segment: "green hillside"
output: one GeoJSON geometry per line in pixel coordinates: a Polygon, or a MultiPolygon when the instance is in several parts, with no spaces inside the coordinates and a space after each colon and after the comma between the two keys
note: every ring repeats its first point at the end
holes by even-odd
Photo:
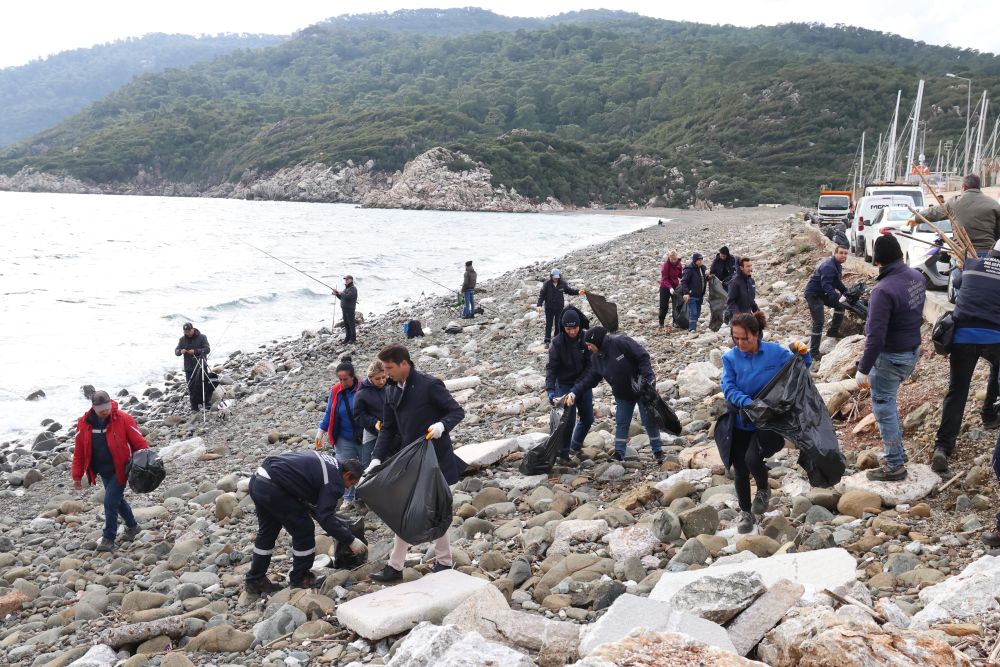
{"type": "MultiPolygon", "coordinates": [[[[144,75],[59,125],[0,155],[0,171],[12,173],[24,165],[98,182],[128,181],[140,168],[172,180],[208,185],[238,178],[246,169],[272,170],[306,161],[337,163],[375,159],[377,169],[392,171],[434,144],[463,150],[492,169],[496,180],[534,198],[553,196],[572,203],[641,204],[656,196],[677,205],[694,193],[728,205],[811,198],[818,184],[845,180],[862,128],[876,133],[888,126],[897,89],[902,88],[906,112],[920,78],[925,78],[926,142],[931,151],[940,138],[957,140],[964,126],[965,86],[942,74],[956,71],[1000,93],[1000,57],[929,45],[862,29],[795,24],[749,29],[672,22],[618,14],[612,16],[576,15],[537,29],[472,32],[466,10],[456,10],[460,25],[450,35],[401,30],[407,16],[397,17],[389,31],[335,20],[307,28],[279,46],[232,54],[186,68],[144,75]]],[[[435,23],[441,33],[451,12],[435,10],[435,23]]],[[[428,22],[427,10],[406,13],[412,21],[428,22]]]]}

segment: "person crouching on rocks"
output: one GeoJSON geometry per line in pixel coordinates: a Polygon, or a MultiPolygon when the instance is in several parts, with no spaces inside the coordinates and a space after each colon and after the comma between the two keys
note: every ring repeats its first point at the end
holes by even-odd
{"type": "Polygon", "coordinates": [[[655,385],[655,377],[648,353],[644,347],[628,336],[611,336],[604,327],[593,327],[584,334],[584,342],[591,355],[591,365],[576,382],[571,392],[566,395],[566,405],[573,406],[578,397],[591,390],[603,379],[610,385],[616,404],[615,452],[612,457],[618,461],[624,461],[632,417],[638,403],[641,423],[646,431],[655,460],[659,465],[664,461],[660,433],[653,416],[639,400],[639,396],[633,383],[635,378],[644,378],[655,385]]]}
{"type": "MultiPolygon", "coordinates": [[[[428,446],[434,446],[440,470],[449,485],[455,484],[468,465],[454,454],[449,434],[466,415],[440,379],[416,371],[407,348],[394,344],[383,348],[378,355],[392,383],[385,390],[385,409],[372,460],[366,473],[416,440],[425,438],[428,446]]],[[[369,575],[369,579],[378,582],[391,582],[401,580],[407,551],[410,545],[395,535],[393,549],[384,570],[369,575]]],[[[433,572],[451,569],[453,562],[449,538],[447,533],[434,541],[435,561],[433,572]]]]}
{"type": "MultiPolygon", "coordinates": [[[[562,315],[562,332],[555,336],[548,351],[548,362],[546,366],[546,388],[549,401],[552,404],[557,397],[566,395],[585,372],[590,364],[591,353],[583,342],[583,334],[587,331],[581,329],[581,322],[579,314],[575,308],[569,306],[562,315]]],[[[567,465],[570,461],[569,456],[571,451],[577,453],[581,451],[583,441],[594,421],[592,391],[588,388],[576,397],[575,406],[567,407],[571,412],[565,441],[559,455],[560,462],[567,465]]]]}
{"type": "Polygon", "coordinates": [[[92,407],[78,420],[71,472],[74,488],[78,490],[82,488],[82,478],[85,473],[90,484],[94,485],[97,475],[101,477],[104,487],[104,503],[105,525],[97,551],[113,551],[117,536],[119,514],[125,523],[123,541],[133,541],[141,530],[124,495],[127,478],[125,471],[126,464],[135,451],[148,448],[148,444],[138,427],[134,418],[120,409],[106,391],[96,391],[92,397],[92,407]]]}
{"type": "Polygon", "coordinates": [[[758,430],[739,410],[750,404],[754,396],[767,385],[795,353],[804,356],[806,365],[812,365],[808,346],[800,342],[793,343],[794,352],[779,344],[762,340],[767,318],[760,310],[755,313],[737,313],[730,322],[732,340],[735,346],[723,354],[722,390],[731,410],[716,426],[715,438],[724,465],[733,467],[736,491],[741,513],[737,521],[738,533],[749,533],[755,525],[755,515],[759,516],[767,511],[770,499],[767,468],[764,461],[783,447],[783,437],[770,431],[758,430]],[[752,475],[758,489],[752,504],[750,496],[750,479],[752,475]]]}
{"type": "Polygon", "coordinates": [[[321,585],[324,578],[314,576],[311,572],[315,556],[315,534],[313,516],[324,531],[340,543],[349,545],[353,554],[364,554],[368,549],[335,514],[345,489],[352,489],[361,477],[362,469],[358,459],[350,459],[341,463],[327,454],[315,450],[289,452],[265,458],[250,480],[248,493],[256,506],[258,529],[253,548],[251,566],[245,578],[245,588],[250,593],[269,594],[282,588],[266,577],[277,538],[283,527],[292,539],[292,568],[288,577],[293,588],[315,588],[321,585]]]}
{"type": "MultiPolygon", "coordinates": [[[[349,357],[344,357],[335,369],[339,382],[332,386],[327,407],[316,433],[315,446],[317,450],[322,448],[322,437],[325,432],[328,436],[329,441],[334,448],[336,458],[341,462],[351,459],[360,459],[362,455],[362,445],[361,430],[355,426],[355,412],[356,396],[359,388],[354,369],[349,357]]],[[[345,509],[349,509],[354,499],[354,490],[349,488],[344,497],[345,509]]]]}

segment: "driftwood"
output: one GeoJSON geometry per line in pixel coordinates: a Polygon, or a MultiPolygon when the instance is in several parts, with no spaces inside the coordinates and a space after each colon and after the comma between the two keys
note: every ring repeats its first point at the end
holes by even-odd
{"type": "MultiPolygon", "coordinates": [[[[960,242],[967,250],[970,256],[974,259],[978,256],[965,227],[960,225],[947,207],[943,205],[942,206],[952,225],[953,232],[960,242]]],[[[931,193],[933,197],[937,200],[939,196],[935,189],[926,178],[924,174],[920,173],[918,175],[923,183],[931,193]]]]}
{"type": "Polygon", "coordinates": [[[880,623],[885,623],[888,621],[883,616],[874,609],[866,604],[848,595],[840,595],[828,589],[822,591],[838,602],[844,605],[850,605],[858,607],[865,611],[880,623]]]}
{"type": "Polygon", "coordinates": [[[135,623],[107,630],[101,637],[100,642],[108,645],[116,649],[129,644],[137,644],[155,637],[165,635],[175,639],[183,635],[185,627],[185,620],[179,616],[174,616],[163,619],[147,622],[135,623]]]}
{"type": "Polygon", "coordinates": [[[964,259],[968,256],[964,245],[950,237],[913,207],[908,205],[907,207],[913,215],[929,226],[941,237],[952,252],[959,266],[964,266],[964,259]]]}
{"type": "Polygon", "coordinates": [[[945,490],[961,477],[962,473],[957,473],[949,480],[942,485],[938,490],[940,492],[945,490]]]}

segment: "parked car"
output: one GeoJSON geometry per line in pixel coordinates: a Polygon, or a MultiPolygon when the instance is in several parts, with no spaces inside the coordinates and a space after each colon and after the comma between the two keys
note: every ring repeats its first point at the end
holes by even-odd
{"type": "Polygon", "coordinates": [[[908,208],[894,204],[877,212],[870,225],[866,225],[863,254],[866,261],[873,262],[874,244],[879,235],[886,235],[907,228],[907,221],[913,216],[908,208]]]}
{"type": "Polygon", "coordinates": [[[848,239],[851,251],[858,256],[864,256],[866,252],[866,242],[867,230],[880,210],[893,206],[904,207],[912,204],[912,199],[908,196],[878,195],[873,195],[860,198],[855,209],[855,214],[848,230],[848,239]]]}

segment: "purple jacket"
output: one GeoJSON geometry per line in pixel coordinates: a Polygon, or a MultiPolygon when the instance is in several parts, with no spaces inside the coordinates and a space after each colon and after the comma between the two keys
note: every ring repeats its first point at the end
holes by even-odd
{"type": "Polygon", "coordinates": [[[866,338],[864,351],[859,364],[859,372],[869,374],[881,352],[904,352],[917,348],[921,341],[921,328],[925,294],[925,282],[921,274],[900,260],[882,268],[876,284],[871,293],[869,308],[866,324],[866,338]]]}

